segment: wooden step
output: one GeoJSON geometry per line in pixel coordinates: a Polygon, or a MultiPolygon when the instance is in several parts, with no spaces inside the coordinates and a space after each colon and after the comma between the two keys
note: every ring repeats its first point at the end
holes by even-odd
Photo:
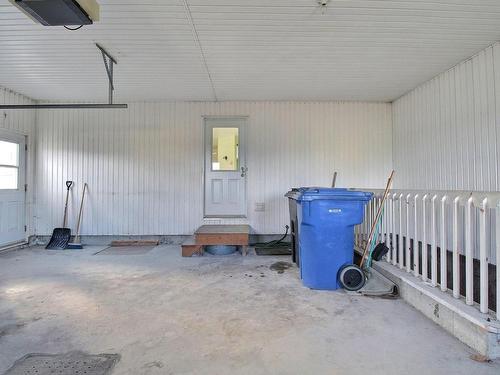
{"type": "Polygon", "coordinates": [[[196,243],[206,245],[231,245],[248,246],[249,242],[249,237],[250,227],[247,225],[203,225],[196,230],[195,235],[196,243]]]}
{"type": "Polygon", "coordinates": [[[221,225],[203,225],[198,228],[195,232],[195,234],[250,234],[250,225],[241,225],[223,224],[221,225]]]}
{"type": "Polygon", "coordinates": [[[182,257],[191,257],[195,255],[200,256],[204,255],[203,254],[203,245],[197,244],[194,239],[189,239],[185,241],[184,241],[182,245],[181,244],[182,252],[182,257]]]}
{"type": "Polygon", "coordinates": [[[246,255],[247,247],[249,244],[250,225],[203,225],[196,230],[195,235],[195,243],[199,245],[233,245],[240,246],[243,255],[246,255]]]}

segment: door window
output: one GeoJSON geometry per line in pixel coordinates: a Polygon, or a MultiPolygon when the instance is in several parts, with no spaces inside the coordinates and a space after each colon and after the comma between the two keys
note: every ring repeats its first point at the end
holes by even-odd
{"type": "Polygon", "coordinates": [[[0,190],[17,190],[19,187],[19,144],[14,142],[0,141],[0,190]]]}
{"type": "Polygon", "coordinates": [[[239,168],[239,128],[223,127],[214,127],[212,131],[212,171],[237,171],[239,168]]]}

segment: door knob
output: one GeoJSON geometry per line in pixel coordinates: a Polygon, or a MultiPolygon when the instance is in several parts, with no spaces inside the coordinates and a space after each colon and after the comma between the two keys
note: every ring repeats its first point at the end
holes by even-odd
{"type": "Polygon", "coordinates": [[[246,175],[246,171],[247,173],[248,169],[247,167],[243,167],[242,165],[241,170],[241,177],[245,177],[246,175]]]}

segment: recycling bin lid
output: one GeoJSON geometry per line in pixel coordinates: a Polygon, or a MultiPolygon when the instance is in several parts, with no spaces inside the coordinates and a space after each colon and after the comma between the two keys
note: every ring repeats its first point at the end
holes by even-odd
{"type": "Polygon", "coordinates": [[[296,200],[301,196],[302,192],[310,188],[308,187],[300,187],[298,188],[293,188],[285,194],[285,197],[290,198],[296,200]]]}
{"type": "Polygon", "coordinates": [[[332,188],[318,187],[315,186],[311,187],[303,187],[293,188],[285,194],[285,197],[292,198],[290,199],[298,200],[303,193],[310,190],[312,191],[317,190],[321,191],[324,190],[333,190],[342,191],[342,190],[346,191],[349,189],[343,188],[332,188]]]}
{"type": "Polygon", "coordinates": [[[369,201],[372,197],[374,193],[342,188],[333,188],[313,187],[308,188],[303,188],[297,193],[301,194],[295,199],[302,201],[323,200],[337,200],[360,201],[369,201]]]}

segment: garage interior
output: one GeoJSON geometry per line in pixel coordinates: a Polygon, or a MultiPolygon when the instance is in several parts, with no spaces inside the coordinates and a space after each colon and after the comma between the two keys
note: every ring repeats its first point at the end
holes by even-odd
{"type": "Polygon", "coordinates": [[[500,363],[500,167],[500,1],[469,2],[464,0],[251,0],[150,0],[143,2],[104,0],[0,0],[0,374],[364,374],[499,374],[500,363]],[[342,233],[328,221],[335,215],[346,215],[350,206],[330,207],[320,215],[312,202],[347,200],[360,212],[352,222],[342,221],[342,233]],[[363,288],[351,291],[339,274],[349,263],[362,274],[363,288]],[[347,246],[349,261],[339,268],[328,263],[347,246]],[[367,202],[352,204],[355,195],[365,194],[367,202]],[[376,245],[385,251],[380,257],[372,256],[376,245]],[[320,282],[333,281],[331,287],[310,286],[320,282]],[[389,291],[372,291],[383,284],[389,291]]]}

